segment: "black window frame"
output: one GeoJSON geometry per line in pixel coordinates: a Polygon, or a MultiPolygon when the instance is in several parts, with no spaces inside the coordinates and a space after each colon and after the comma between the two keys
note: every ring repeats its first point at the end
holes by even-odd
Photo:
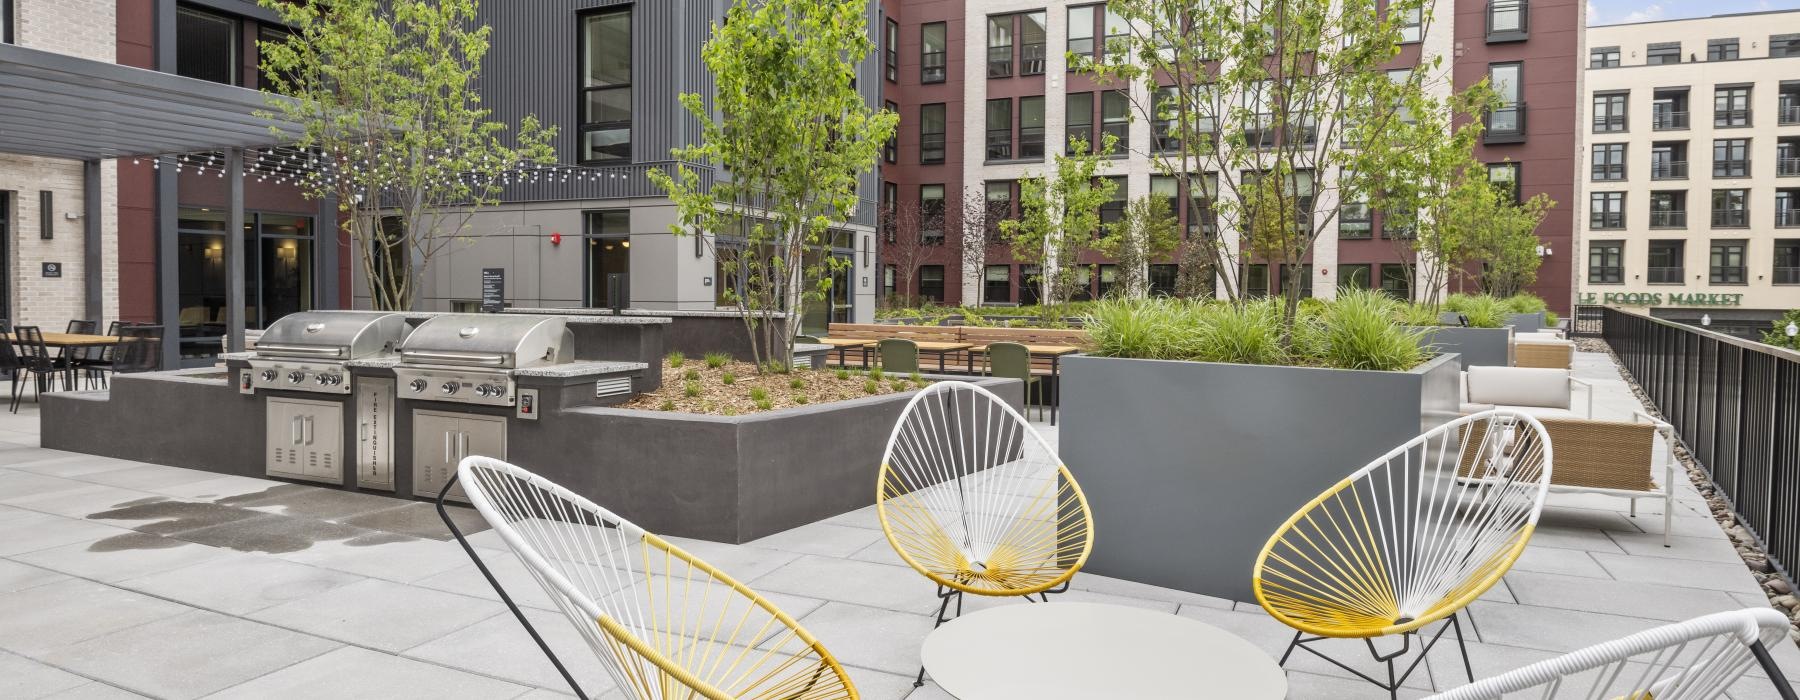
{"type": "Polygon", "coordinates": [[[1713,139],[1713,178],[1741,178],[1750,177],[1751,169],[1750,149],[1752,140],[1748,138],[1713,139]],[[1724,157],[1720,158],[1723,150],[1724,157]]]}
{"type": "Polygon", "coordinates": [[[1486,164],[1489,185],[1498,187],[1503,183],[1508,183],[1507,189],[1509,189],[1513,203],[1518,204],[1523,202],[1522,193],[1522,163],[1515,161],[1504,161],[1486,164]],[[1495,175],[1501,171],[1509,174],[1503,178],[1496,179],[1495,175]]]}
{"type": "Polygon", "coordinates": [[[920,264],[915,275],[917,296],[919,299],[928,300],[941,304],[945,301],[946,279],[946,266],[941,264],[920,264]],[[927,273],[933,269],[936,274],[936,280],[927,280],[927,273]],[[936,293],[927,293],[928,285],[936,293]]]}
{"type": "Polygon", "coordinates": [[[1377,270],[1378,278],[1378,289],[1394,298],[1404,301],[1412,301],[1413,293],[1413,267],[1404,263],[1380,263],[1377,270]],[[1396,271],[1397,275],[1389,274],[1391,270],[1396,271]]]}
{"type": "Polygon", "coordinates": [[[1589,215],[1589,229],[1594,230],[1616,230],[1626,228],[1626,192],[1620,191],[1590,192],[1589,215]]]}
{"type": "Polygon", "coordinates": [[[1619,46],[1590,48],[1588,69],[1604,68],[1612,68],[1620,66],[1621,50],[1619,46]]]}
{"type": "Polygon", "coordinates": [[[988,79],[1013,77],[1015,64],[1015,53],[1018,43],[1018,16],[1013,13],[987,15],[983,25],[985,29],[986,75],[988,79]],[[1005,45],[996,45],[996,28],[1004,28],[1005,45]]]}
{"type": "Polygon", "coordinates": [[[240,17],[202,7],[178,4],[176,8],[176,62],[175,73],[184,77],[240,87],[244,85],[244,73],[242,66],[244,23],[240,17]],[[210,21],[229,26],[230,30],[227,64],[229,76],[227,80],[221,81],[209,76],[194,73],[192,67],[184,67],[181,58],[182,51],[193,43],[191,38],[184,40],[180,31],[185,18],[195,18],[205,21],[210,21]]]}
{"type": "Polygon", "coordinates": [[[899,38],[900,26],[898,21],[890,17],[885,19],[884,30],[884,63],[885,79],[889,82],[898,83],[899,57],[899,38]]]}
{"type": "Polygon", "coordinates": [[[1708,40],[1706,62],[1712,62],[1738,60],[1740,56],[1739,40],[1735,37],[1708,40]]]}
{"type": "Polygon", "coordinates": [[[948,38],[947,22],[940,21],[920,24],[921,45],[920,50],[920,79],[922,84],[939,84],[947,81],[947,60],[948,38]],[[930,39],[933,28],[938,31],[942,47],[937,51],[931,51],[930,39]]]}
{"type": "Polygon", "coordinates": [[[1685,271],[1686,239],[1652,239],[1647,242],[1646,283],[1654,285],[1679,285],[1685,283],[1685,271]]]}
{"type": "Polygon", "coordinates": [[[1659,42],[1646,45],[1645,56],[1646,65],[1664,65],[1681,63],[1681,42],[1659,42]]]}
{"type": "Polygon", "coordinates": [[[15,34],[15,26],[14,0],[0,0],[0,43],[12,44],[16,43],[15,34]]]}
{"type": "Polygon", "coordinates": [[[1372,239],[1374,234],[1374,214],[1368,202],[1361,200],[1341,202],[1337,219],[1338,238],[1346,240],[1363,240],[1372,239]],[[1353,218],[1350,213],[1352,208],[1358,210],[1360,216],[1353,218]]]}
{"type": "Polygon", "coordinates": [[[1130,151],[1131,100],[1126,90],[1103,90],[1098,92],[1099,98],[1099,132],[1103,143],[1105,134],[1116,137],[1116,142],[1111,155],[1115,157],[1122,157],[1130,151]],[[1108,118],[1108,105],[1117,107],[1120,117],[1108,118]]]}
{"type": "Polygon", "coordinates": [[[1649,195],[1649,229],[1678,229],[1687,227],[1687,199],[1685,190],[1652,190],[1649,195]],[[1659,203],[1667,201],[1667,206],[1659,206],[1659,203]]]}
{"type": "Polygon", "coordinates": [[[1747,285],[1747,263],[1746,256],[1748,248],[1747,239],[1722,239],[1710,241],[1708,262],[1709,272],[1708,283],[1715,285],[1747,285]]]}
{"type": "Polygon", "coordinates": [[[1629,92],[1625,91],[1595,92],[1591,104],[1591,133],[1623,133],[1628,131],[1629,109],[1629,92]]]}
{"type": "Polygon", "coordinates": [[[1768,54],[1770,58],[1781,57],[1800,56],[1800,34],[1780,34],[1770,36],[1768,40],[1768,54]]]}
{"type": "Polygon", "coordinates": [[[947,200],[948,188],[943,183],[923,183],[918,186],[918,221],[920,242],[924,245],[942,245],[946,240],[947,218],[947,200]],[[937,191],[935,200],[926,197],[933,187],[937,191]],[[930,203],[936,201],[935,206],[930,203]]]}
{"type": "Polygon", "coordinates": [[[1045,137],[1047,125],[1046,95],[1026,95],[1019,97],[1013,111],[1017,128],[1014,155],[1016,159],[1026,161],[1043,161],[1046,155],[1045,137]],[[1036,126],[1028,126],[1027,118],[1035,104],[1036,126]]]}
{"type": "MultiPolygon", "coordinates": [[[[583,277],[582,304],[583,308],[609,308],[610,300],[596,302],[592,247],[610,241],[623,241],[627,264],[625,273],[628,282],[630,273],[629,260],[630,225],[631,209],[627,207],[613,207],[604,209],[584,210],[582,214],[583,221],[582,242],[582,273],[583,277]],[[608,230],[605,225],[609,215],[622,214],[625,218],[623,231],[608,230]]],[[[623,303],[628,306],[630,295],[627,287],[623,303]]]]}
{"type": "MultiPolygon", "coordinates": [[[[1065,32],[1066,48],[1069,53],[1094,58],[1099,55],[1099,33],[1096,9],[1105,5],[1084,4],[1067,6],[1065,14],[1065,32]],[[1077,37],[1071,32],[1077,27],[1086,26],[1087,32],[1086,37],[1077,37]],[[1078,12],[1086,14],[1086,20],[1078,23],[1075,18],[1078,12]]],[[[1070,70],[1074,70],[1076,62],[1070,61],[1070,70]]]]}
{"type": "Polygon", "coordinates": [[[982,298],[983,303],[990,304],[1007,304],[1012,302],[1012,291],[1013,283],[1012,266],[1008,264],[989,264],[983,266],[983,274],[982,283],[983,287],[982,298]],[[997,286],[992,274],[997,270],[1004,272],[1003,278],[998,281],[997,286]]]}
{"type": "Polygon", "coordinates": [[[1373,264],[1369,263],[1338,264],[1336,285],[1337,289],[1358,289],[1369,290],[1373,289],[1373,264]],[[1360,279],[1360,286],[1356,281],[1360,279]]]}
{"type": "Polygon", "coordinates": [[[1512,69],[1517,77],[1510,86],[1514,92],[1511,102],[1505,101],[1505,95],[1499,95],[1503,101],[1483,114],[1485,128],[1482,135],[1484,143],[1520,143],[1527,140],[1528,128],[1527,111],[1523,93],[1525,63],[1521,60],[1491,62],[1487,66],[1487,75],[1491,85],[1495,83],[1494,76],[1495,69],[1512,69]],[[1495,115],[1510,112],[1513,119],[1511,128],[1503,129],[1495,127],[1495,115]]]}
{"type": "Polygon", "coordinates": [[[1588,263],[1588,284],[1624,284],[1624,242],[1620,240],[1590,240],[1588,263]]]}
{"type": "Polygon", "coordinates": [[[1596,143],[1591,146],[1590,159],[1590,180],[1595,181],[1618,182],[1627,180],[1627,163],[1628,143],[1596,143]]]}
{"type": "Polygon", "coordinates": [[[1529,0],[1488,0],[1484,13],[1486,25],[1486,41],[1492,43],[1518,41],[1526,40],[1529,35],[1529,17],[1530,7],[1529,0]],[[1509,10],[1515,12],[1517,19],[1515,27],[1498,27],[1496,17],[1509,10]]]}
{"type": "Polygon", "coordinates": [[[919,163],[927,165],[946,163],[947,149],[948,115],[946,102],[921,104],[919,108],[919,163]],[[931,114],[934,109],[937,113],[937,123],[941,131],[926,131],[932,124],[931,114]],[[933,158],[932,153],[937,154],[933,158]]]}
{"type": "Polygon", "coordinates": [[[1749,226],[1749,190],[1745,188],[1717,188],[1712,190],[1711,203],[1712,216],[1711,227],[1716,228],[1745,228],[1749,226]]]}
{"type": "Polygon", "coordinates": [[[1073,137],[1080,136],[1087,142],[1090,152],[1094,149],[1096,137],[1097,115],[1096,93],[1091,91],[1065,93],[1065,119],[1064,152],[1068,155],[1077,155],[1070,143],[1073,137]],[[1086,102],[1085,109],[1077,110],[1072,108],[1071,102],[1078,100],[1086,102]],[[1077,122],[1075,118],[1078,114],[1082,121],[1077,122]]]}
{"type": "Polygon", "coordinates": [[[984,160],[988,162],[1009,161],[1014,157],[1013,131],[1014,127],[1014,101],[1011,97],[987,98],[984,108],[984,125],[985,129],[984,152],[984,160]]]}
{"type": "Polygon", "coordinates": [[[635,40],[635,6],[630,4],[598,8],[577,14],[577,31],[576,110],[577,123],[576,136],[577,161],[582,164],[622,165],[634,162],[633,117],[636,105],[634,88],[635,56],[630,42],[635,40]],[[587,23],[599,17],[621,14],[626,17],[629,30],[625,55],[631,63],[625,72],[628,77],[625,83],[596,86],[586,86],[587,23]],[[626,119],[592,122],[588,121],[587,106],[590,102],[590,93],[623,91],[627,97],[626,119]],[[614,131],[622,129],[626,137],[623,145],[625,152],[624,157],[595,158],[589,150],[588,134],[593,132],[614,131]]]}
{"type": "Polygon", "coordinates": [[[1800,285],[1800,239],[1788,238],[1774,238],[1772,252],[1771,283],[1775,285],[1800,285]]]}
{"type": "MultiPolygon", "coordinates": [[[[898,142],[900,130],[898,122],[893,133],[883,146],[882,157],[884,162],[888,164],[897,164],[899,148],[898,142]]],[[[885,101],[884,108],[898,116],[900,115],[900,106],[894,101],[885,101]]]]}
{"type": "Polygon", "coordinates": [[[1015,29],[1015,36],[1017,76],[1032,76],[1045,74],[1046,68],[1049,25],[1046,10],[1041,8],[1015,13],[1019,20],[1015,29]],[[1034,43],[1027,40],[1027,29],[1031,15],[1038,15],[1038,26],[1041,31],[1041,40],[1034,43]]]}
{"type": "Polygon", "coordinates": [[[1754,96],[1753,86],[1745,84],[1715,86],[1714,95],[1714,128],[1747,128],[1752,126],[1752,108],[1754,96]],[[1728,104],[1741,104],[1741,107],[1731,106],[1720,109],[1721,99],[1727,100],[1728,104]]]}

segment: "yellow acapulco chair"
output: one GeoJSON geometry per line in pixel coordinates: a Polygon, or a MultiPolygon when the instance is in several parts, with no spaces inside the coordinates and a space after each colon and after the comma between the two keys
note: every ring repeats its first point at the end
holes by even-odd
{"type": "Polygon", "coordinates": [[[1296,648],[1304,649],[1398,696],[1396,691],[1448,629],[1454,629],[1470,681],[1474,681],[1458,619],[1465,607],[1499,581],[1526,546],[1542,508],[1552,472],[1552,445],[1542,425],[1534,417],[1505,409],[1469,415],[1426,432],[1368,464],[1305,505],[1274,533],[1255,562],[1253,591],[1265,611],[1297,632],[1281,659],[1283,666],[1296,648]],[[1386,682],[1362,673],[1309,645],[1328,639],[1363,639],[1373,660],[1386,665],[1386,682]],[[1396,675],[1395,661],[1408,653],[1421,628],[1443,621],[1406,669],[1396,675]],[[1374,638],[1401,635],[1400,649],[1386,653],[1377,650],[1374,638]]]}
{"type": "MultiPolygon", "coordinates": [[[[960,615],[963,594],[1047,599],[1048,594],[1062,592],[1087,559],[1093,540],[1090,508],[1079,486],[1055,452],[1015,409],[984,388],[965,382],[945,381],[928,386],[909,401],[889,438],[878,478],[877,512],[888,541],[907,564],[937,585],[940,602],[935,625],[945,623],[953,598],[960,615]]],[[[914,686],[923,684],[923,668],[914,686]]]]}
{"type": "Polygon", "coordinates": [[[676,546],[552,482],[516,466],[491,458],[471,456],[459,463],[458,477],[470,501],[571,621],[617,685],[629,697],[645,700],[704,699],[854,700],[860,697],[845,671],[817,639],[776,606],[741,583],[676,546]]]}

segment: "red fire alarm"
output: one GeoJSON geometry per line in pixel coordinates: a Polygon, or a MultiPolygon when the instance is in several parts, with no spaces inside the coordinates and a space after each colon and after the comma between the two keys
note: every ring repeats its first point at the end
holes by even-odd
{"type": "Polygon", "coordinates": [[[560,245],[562,239],[562,235],[558,232],[553,232],[550,236],[550,241],[552,245],[560,245]]]}

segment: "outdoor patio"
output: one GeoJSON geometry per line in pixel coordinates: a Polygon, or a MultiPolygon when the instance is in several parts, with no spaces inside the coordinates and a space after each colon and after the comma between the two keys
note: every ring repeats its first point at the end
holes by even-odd
{"type": "MultiPolygon", "coordinates": [[[[569,690],[424,503],[40,449],[36,405],[28,404],[18,415],[0,414],[0,698],[205,697],[561,697],[569,690]]],[[[1671,547],[1662,547],[1661,502],[1644,499],[1634,519],[1621,498],[1552,494],[1531,545],[1501,584],[1472,607],[1474,630],[1468,651],[1480,678],[1570,650],[1710,612],[1768,604],[1692,486],[1682,482],[1671,547]]],[[[948,698],[932,684],[911,687],[936,601],[930,583],[901,563],[883,536],[872,507],[739,546],[684,540],[677,543],[765,594],[818,636],[846,666],[865,698],[948,698]]],[[[1196,618],[1237,634],[1278,656],[1293,633],[1252,606],[1081,573],[1060,600],[1087,600],[1146,607],[1196,618]]],[[[492,532],[471,539],[592,695],[619,698],[590,652],[492,532]]],[[[1289,661],[1290,698],[1377,698],[1386,694],[1309,655],[1298,653],[1289,661]]],[[[1575,374],[1596,385],[1596,417],[1624,419],[1640,407],[1608,356],[1581,352],[1575,374]]],[[[1446,644],[1409,683],[1415,697],[1465,682],[1454,648],[1446,644]]],[[[1785,643],[1772,650],[1791,678],[1800,678],[1800,651],[1785,643]]],[[[1768,685],[1745,681],[1732,698],[1775,697],[1768,685]]],[[[1197,537],[1263,537],[1267,534],[1195,533],[1197,537]]],[[[1095,527],[1128,514],[1100,512],[1095,527]]],[[[480,518],[465,510],[461,521],[478,530],[480,518]]],[[[1056,428],[1036,426],[1054,441],[1056,428]]]]}

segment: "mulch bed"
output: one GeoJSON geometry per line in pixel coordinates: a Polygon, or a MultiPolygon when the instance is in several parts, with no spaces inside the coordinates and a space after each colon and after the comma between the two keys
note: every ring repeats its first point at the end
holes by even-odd
{"type": "Polygon", "coordinates": [[[657,391],[640,395],[621,407],[626,408],[717,415],[738,415],[911,391],[930,384],[918,376],[881,375],[879,371],[798,369],[785,373],[758,373],[754,364],[734,360],[713,368],[702,358],[685,358],[678,367],[664,359],[662,385],[657,391]],[[757,395],[766,397],[758,402],[757,395]],[[727,384],[728,374],[733,381],[727,384]]]}

